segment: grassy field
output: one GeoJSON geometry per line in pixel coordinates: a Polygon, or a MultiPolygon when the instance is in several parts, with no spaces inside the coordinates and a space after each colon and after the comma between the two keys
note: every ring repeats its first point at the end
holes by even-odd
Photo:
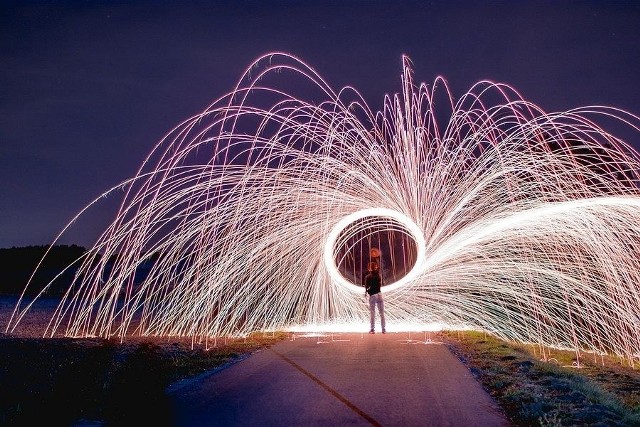
{"type": "Polygon", "coordinates": [[[462,333],[442,333],[443,339],[482,384],[485,389],[496,399],[515,426],[640,426],[640,369],[630,367],[627,362],[604,356],[548,349],[544,349],[545,356],[541,358],[542,352],[535,346],[516,345],[508,343],[482,333],[466,332],[462,333]]]}
{"type": "MultiPolygon", "coordinates": [[[[179,380],[193,377],[236,360],[287,338],[287,333],[257,334],[241,339],[219,340],[207,350],[199,343],[192,348],[190,341],[171,341],[156,339],[117,341],[97,339],[21,338],[3,335],[0,339],[0,425],[36,425],[45,413],[48,425],[126,425],[126,421],[143,414],[148,425],[166,425],[170,418],[167,387],[179,380]]],[[[547,362],[541,361],[536,348],[510,344],[480,333],[467,332],[453,333],[440,333],[438,338],[447,344],[498,402],[514,426],[640,426],[640,371],[608,358],[581,357],[580,368],[569,367],[577,360],[574,352],[551,351],[547,362]]]]}
{"type": "Polygon", "coordinates": [[[162,426],[170,421],[167,387],[179,380],[192,377],[224,365],[279,341],[288,334],[256,334],[247,338],[222,340],[208,350],[200,343],[192,348],[190,341],[142,340],[129,340],[125,342],[97,339],[71,339],[57,338],[49,339],[0,337],[0,425],[15,425],[26,426],[41,425],[44,413],[47,426],[92,425],[126,425],[142,415],[146,425],[162,426]]]}

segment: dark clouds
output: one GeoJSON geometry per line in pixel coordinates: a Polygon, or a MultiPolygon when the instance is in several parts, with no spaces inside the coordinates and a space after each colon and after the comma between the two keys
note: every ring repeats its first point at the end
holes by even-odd
{"type": "MultiPolygon", "coordinates": [[[[505,82],[517,88],[523,96],[550,111],[595,104],[613,105],[640,114],[637,92],[640,75],[640,2],[521,2],[436,1],[204,2],[4,2],[0,15],[0,247],[49,243],[61,229],[82,207],[105,190],[134,174],[146,154],[167,131],[229,90],[248,64],[259,55],[275,50],[290,52],[312,65],[335,89],[350,84],[359,89],[373,108],[379,108],[384,94],[400,91],[401,55],[408,54],[414,63],[416,80],[430,83],[438,74],[446,77],[457,97],[481,78],[505,82]]],[[[103,210],[79,223],[66,242],[90,245],[113,213],[103,210]]]]}

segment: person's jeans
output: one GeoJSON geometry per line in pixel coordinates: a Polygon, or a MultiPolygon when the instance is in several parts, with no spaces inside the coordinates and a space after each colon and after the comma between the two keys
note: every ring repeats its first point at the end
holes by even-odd
{"type": "Polygon", "coordinates": [[[377,305],[378,311],[380,315],[381,327],[383,332],[387,330],[385,328],[384,303],[382,293],[377,293],[369,296],[370,320],[370,329],[373,331],[375,327],[375,311],[377,305]]]}

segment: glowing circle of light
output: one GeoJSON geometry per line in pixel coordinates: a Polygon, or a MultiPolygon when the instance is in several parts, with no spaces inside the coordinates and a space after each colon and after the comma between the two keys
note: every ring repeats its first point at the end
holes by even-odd
{"type": "Polygon", "coordinates": [[[336,242],[340,234],[351,224],[361,219],[368,217],[384,217],[392,219],[400,223],[403,227],[415,241],[417,246],[417,259],[409,273],[396,282],[384,286],[382,290],[389,292],[398,289],[418,277],[422,272],[425,254],[425,243],[422,231],[410,218],[403,214],[394,210],[386,208],[369,208],[360,210],[344,217],[333,228],[327,238],[324,248],[324,258],[325,266],[332,280],[337,284],[357,294],[362,294],[363,288],[345,278],[338,269],[335,262],[335,250],[336,242]]]}

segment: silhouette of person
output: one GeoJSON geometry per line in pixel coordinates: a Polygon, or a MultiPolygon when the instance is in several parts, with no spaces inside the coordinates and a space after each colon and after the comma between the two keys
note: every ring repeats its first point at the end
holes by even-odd
{"type": "Polygon", "coordinates": [[[386,333],[386,328],[384,312],[384,303],[381,291],[381,287],[383,283],[380,273],[378,263],[374,261],[368,263],[367,267],[368,271],[362,280],[365,291],[365,296],[369,294],[370,324],[370,329],[369,333],[375,333],[375,311],[377,306],[380,318],[382,333],[386,333]]]}

